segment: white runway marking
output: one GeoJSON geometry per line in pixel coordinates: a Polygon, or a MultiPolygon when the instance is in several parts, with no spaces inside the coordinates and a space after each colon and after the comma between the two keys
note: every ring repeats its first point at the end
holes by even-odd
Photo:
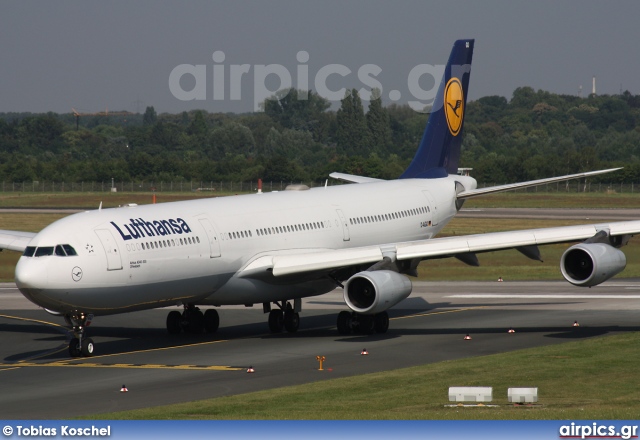
{"type": "Polygon", "coordinates": [[[483,299],[564,299],[640,299],[640,295],[583,295],[561,294],[480,294],[455,294],[453,295],[447,295],[448,298],[465,298],[470,299],[474,298],[483,299]]]}

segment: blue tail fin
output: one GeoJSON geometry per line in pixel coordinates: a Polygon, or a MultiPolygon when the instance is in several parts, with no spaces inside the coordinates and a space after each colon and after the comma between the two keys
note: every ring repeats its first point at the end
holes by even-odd
{"type": "Polygon", "coordinates": [[[400,177],[401,179],[412,178],[434,178],[445,177],[449,174],[456,174],[460,155],[464,117],[474,44],[474,39],[468,40],[457,40],[454,44],[421,141],[418,149],[410,165],[400,177]]]}

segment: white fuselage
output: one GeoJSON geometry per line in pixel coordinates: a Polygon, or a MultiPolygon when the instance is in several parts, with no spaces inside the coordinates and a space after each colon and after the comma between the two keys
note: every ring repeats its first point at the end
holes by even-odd
{"type": "Polygon", "coordinates": [[[325,277],[300,277],[283,282],[236,277],[237,272],[260,256],[302,253],[428,239],[437,234],[456,213],[455,181],[461,182],[466,189],[475,189],[475,180],[460,175],[441,179],[411,179],[324,187],[298,191],[288,191],[89,211],[69,216],[48,226],[33,238],[28,247],[43,248],[66,244],[74,248],[77,254],[72,256],[49,255],[21,257],[16,267],[16,283],[23,294],[35,303],[48,309],[64,313],[78,311],[100,315],[186,303],[219,305],[265,303],[322,294],[334,288],[336,283],[325,277]]]}

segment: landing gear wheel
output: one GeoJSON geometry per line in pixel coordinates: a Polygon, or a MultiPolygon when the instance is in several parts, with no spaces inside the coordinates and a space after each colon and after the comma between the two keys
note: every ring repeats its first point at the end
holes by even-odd
{"type": "Polygon", "coordinates": [[[81,347],[81,352],[83,356],[88,357],[92,356],[94,352],[94,344],[92,339],[90,338],[85,338],[82,340],[81,347]]]}
{"type": "Polygon", "coordinates": [[[79,339],[74,337],[75,338],[72,338],[69,344],[69,352],[70,356],[74,357],[78,357],[81,356],[82,352],[81,353],[80,343],[79,339]]]}
{"type": "Polygon", "coordinates": [[[205,321],[203,313],[199,309],[195,309],[191,310],[189,309],[185,311],[185,317],[186,321],[185,331],[192,334],[199,334],[203,332],[205,325],[205,321]]]}
{"type": "Polygon", "coordinates": [[[374,316],[368,315],[358,315],[358,329],[360,333],[365,334],[372,334],[374,331],[374,316]]]}
{"type": "Polygon", "coordinates": [[[345,311],[341,311],[338,315],[337,322],[337,327],[339,335],[349,335],[351,332],[352,316],[350,312],[345,311]]]}
{"type": "Polygon", "coordinates": [[[94,314],[87,314],[77,311],[77,312],[65,314],[64,317],[67,324],[72,327],[73,335],[69,344],[69,352],[72,357],[87,356],[91,356],[94,351],[94,344],[92,340],[86,337],[86,329],[91,323],[94,317],[94,314]]]}
{"type": "Polygon", "coordinates": [[[219,326],[219,316],[218,312],[214,309],[207,309],[204,314],[204,326],[207,333],[214,333],[218,330],[219,326]]]}
{"type": "Polygon", "coordinates": [[[291,310],[286,310],[284,313],[284,326],[287,332],[295,332],[298,330],[300,322],[299,314],[291,310]]]}
{"type": "Polygon", "coordinates": [[[389,327],[389,318],[388,314],[385,310],[384,312],[379,313],[374,316],[374,328],[377,333],[386,333],[389,327]]]}
{"type": "Polygon", "coordinates": [[[283,312],[280,310],[272,310],[269,314],[269,328],[272,333],[278,333],[282,332],[284,324],[283,312]]]}
{"type": "Polygon", "coordinates": [[[181,331],[181,326],[182,316],[180,312],[174,310],[169,313],[167,317],[166,323],[167,329],[169,334],[179,334],[181,331]]]}

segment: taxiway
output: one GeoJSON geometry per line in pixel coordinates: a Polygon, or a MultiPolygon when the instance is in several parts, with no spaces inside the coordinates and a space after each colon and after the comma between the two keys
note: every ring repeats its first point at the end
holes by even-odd
{"type": "Polygon", "coordinates": [[[300,330],[294,334],[270,334],[262,308],[226,307],[220,309],[221,327],[215,335],[168,335],[165,328],[166,309],[95,318],[89,333],[96,343],[96,356],[89,358],[70,358],[67,352],[68,332],[61,317],[52,316],[29,303],[12,284],[0,284],[0,380],[4,386],[0,398],[0,419],[51,419],[66,418],[230,395],[467,357],[489,354],[615,333],[640,330],[640,280],[617,280],[589,289],[576,288],[565,282],[506,282],[415,282],[412,296],[390,310],[390,330],[384,335],[338,335],[335,325],[337,312],[345,309],[341,290],[303,301],[300,330]],[[317,355],[325,356],[324,371],[318,370],[317,355]],[[121,385],[126,385],[130,392],[120,393],[121,385]],[[252,375],[246,372],[250,365],[256,370],[252,375]],[[506,332],[511,326],[517,331],[514,335],[506,332]],[[473,337],[471,341],[462,340],[467,333],[473,337]],[[368,356],[360,355],[363,348],[369,352],[368,356]],[[581,327],[572,327],[575,320],[581,327]]]}

